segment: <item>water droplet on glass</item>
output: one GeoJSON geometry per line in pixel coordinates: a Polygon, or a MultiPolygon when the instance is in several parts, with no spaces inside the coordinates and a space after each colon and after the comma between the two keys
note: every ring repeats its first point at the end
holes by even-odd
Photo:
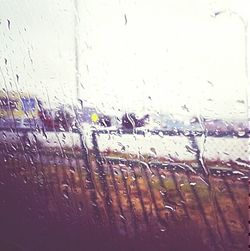
{"type": "Polygon", "coordinates": [[[122,220],[126,221],[126,219],[123,215],[119,215],[119,216],[122,220]]]}
{"type": "Polygon", "coordinates": [[[245,136],[246,133],[245,130],[239,130],[241,131],[237,131],[237,135],[241,137],[245,136]]]}
{"type": "Polygon", "coordinates": [[[7,19],[7,26],[10,31],[11,25],[11,23],[9,19],[7,19]]]}
{"type": "Polygon", "coordinates": [[[61,192],[63,192],[63,197],[67,199],[69,199],[69,194],[68,190],[65,189],[61,192]]]}
{"type": "Polygon", "coordinates": [[[78,206],[79,211],[82,211],[83,209],[83,204],[80,200],[79,204],[79,208],[78,206]]]}
{"type": "Polygon", "coordinates": [[[160,131],[158,134],[159,136],[163,138],[164,136],[163,132],[160,131]]]}
{"type": "Polygon", "coordinates": [[[163,207],[171,211],[175,211],[174,208],[168,205],[166,205],[163,207]]]}
{"type": "Polygon", "coordinates": [[[153,147],[151,147],[150,150],[156,157],[157,155],[157,153],[155,148],[153,147]]]}

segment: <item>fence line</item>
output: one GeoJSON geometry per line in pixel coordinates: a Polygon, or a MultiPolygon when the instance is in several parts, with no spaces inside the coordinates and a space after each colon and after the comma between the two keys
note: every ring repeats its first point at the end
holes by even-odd
{"type": "MultiPolygon", "coordinates": [[[[34,133],[35,143],[34,147],[27,139],[30,131],[25,129],[16,131],[20,140],[20,144],[16,146],[16,150],[10,151],[6,145],[0,144],[1,179],[5,181],[14,177],[24,181],[30,185],[32,196],[39,200],[38,194],[47,194],[52,208],[46,209],[51,216],[65,217],[65,212],[72,217],[82,219],[90,224],[108,225],[111,232],[118,231],[127,236],[134,236],[143,231],[151,231],[155,228],[164,229],[172,222],[178,222],[184,219],[192,222],[198,219],[199,225],[210,243],[218,246],[226,237],[232,245],[236,245],[235,237],[239,232],[246,233],[246,214],[242,206],[245,202],[244,194],[248,193],[247,180],[247,173],[234,172],[234,168],[209,168],[204,165],[199,147],[195,139],[201,135],[184,135],[189,139],[191,146],[195,151],[195,158],[198,166],[191,167],[183,163],[175,163],[145,162],[139,159],[129,159],[103,156],[98,145],[98,137],[102,134],[131,134],[144,135],[145,131],[133,130],[93,130],[91,135],[92,139],[93,149],[87,148],[84,136],[81,130],[75,130],[71,133],[78,135],[81,145],[80,152],[76,153],[73,147],[66,151],[61,147],[59,152],[46,152],[46,148],[42,148],[34,133]],[[237,222],[237,229],[231,224],[229,218],[233,215],[237,222]],[[231,203],[226,213],[224,201],[231,203]],[[223,185],[225,192],[215,190],[223,185]],[[211,216],[218,213],[218,220],[211,216]],[[216,209],[214,213],[213,204],[216,209]],[[233,190],[231,185],[235,186],[233,190]]],[[[169,133],[161,132],[165,135],[170,135],[169,133]]],[[[152,133],[159,134],[160,130],[152,133]]]]}

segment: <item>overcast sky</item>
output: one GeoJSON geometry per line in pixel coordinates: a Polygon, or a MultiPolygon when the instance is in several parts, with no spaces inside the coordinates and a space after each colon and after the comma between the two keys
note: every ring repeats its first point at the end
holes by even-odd
{"type": "MultiPolygon", "coordinates": [[[[221,1],[197,0],[78,0],[78,17],[79,69],[81,86],[80,97],[105,111],[115,113],[118,109],[135,111],[141,113],[159,111],[183,115],[201,114],[206,116],[220,118],[246,118],[247,114],[245,60],[244,26],[240,16],[247,22],[250,15],[250,1],[244,0],[221,1]],[[218,10],[224,12],[215,18],[211,15],[218,10]]],[[[74,17],[76,13],[73,0],[0,0],[0,68],[0,87],[28,92],[39,96],[53,105],[59,102],[75,102],[76,96],[75,73],[75,32],[74,17]],[[20,77],[17,83],[16,73],[20,77]]]]}

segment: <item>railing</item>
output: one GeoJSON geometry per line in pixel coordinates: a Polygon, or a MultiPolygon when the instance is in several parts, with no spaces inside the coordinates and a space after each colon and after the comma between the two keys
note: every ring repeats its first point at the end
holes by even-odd
{"type": "Polygon", "coordinates": [[[244,207],[247,200],[248,188],[247,182],[248,176],[247,171],[237,171],[231,166],[227,168],[205,166],[196,138],[202,135],[198,133],[185,133],[166,131],[120,130],[93,130],[91,135],[93,148],[87,147],[82,130],[74,130],[69,134],[79,137],[80,146],[63,147],[58,138],[58,148],[44,147],[37,138],[36,132],[25,129],[18,129],[15,133],[18,139],[14,144],[2,143],[0,147],[1,181],[4,184],[9,182],[17,187],[29,187],[29,192],[35,200],[41,200],[45,196],[49,206],[45,207],[49,216],[61,219],[77,219],[87,224],[95,224],[108,227],[111,233],[118,233],[130,238],[144,232],[165,231],[171,226],[185,222],[195,223],[199,229],[205,242],[216,247],[221,245],[225,247],[230,246],[237,248],[241,245],[239,236],[246,234],[247,228],[247,211],[244,207]],[[191,165],[180,162],[171,162],[147,161],[140,159],[105,156],[98,145],[100,135],[120,135],[122,140],[123,135],[149,135],[147,134],[177,136],[181,134],[189,139],[190,145],[194,150],[196,165],[191,165]]]}

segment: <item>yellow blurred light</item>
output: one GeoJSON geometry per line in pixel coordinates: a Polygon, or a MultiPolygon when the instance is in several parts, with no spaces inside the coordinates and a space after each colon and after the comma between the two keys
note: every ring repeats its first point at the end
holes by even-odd
{"type": "Polygon", "coordinates": [[[93,122],[95,123],[98,122],[99,118],[99,116],[95,113],[94,112],[91,116],[92,123],[93,122]]]}

